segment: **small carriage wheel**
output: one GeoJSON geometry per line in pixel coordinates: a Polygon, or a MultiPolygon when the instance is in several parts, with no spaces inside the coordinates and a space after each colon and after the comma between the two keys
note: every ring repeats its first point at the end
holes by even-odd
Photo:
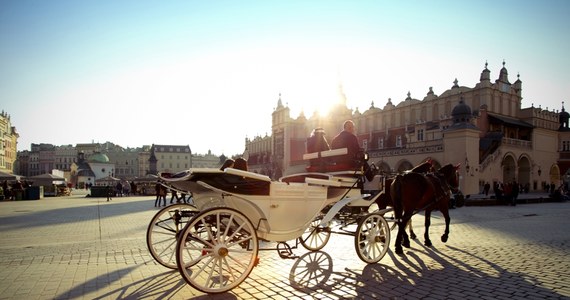
{"type": "Polygon", "coordinates": [[[177,242],[176,255],[178,269],[185,281],[193,287],[205,293],[220,293],[228,291],[236,287],[248,277],[251,271],[258,261],[258,239],[254,226],[248,218],[238,211],[230,208],[211,208],[200,213],[188,223],[177,242]]]}
{"type": "Polygon", "coordinates": [[[387,222],[382,214],[375,212],[368,215],[360,220],[356,231],[355,240],[355,246],[357,254],[361,260],[367,263],[375,263],[381,260],[388,250],[390,243],[390,229],[387,222]]]}
{"type": "Polygon", "coordinates": [[[305,231],[299,238],[299,242],[308,250],[312,251],[316,251],[320,250],[327,244],[329,239],[331,235],[330,227],[318,227],[321,222],[322,216],[312,221],[309,227],[305,231]]]}
{"type": "Polygon", "coordinates": [[[147,246],[151,255],[157,262],[166,267],[172,269],[177,269],[175,252],[177,239],[180,233],[191,218],[197,214],[198,210],[193,205],[180,203],[168,206],[160,210],[151,220],[148,226],[146,237],[147,246]]]}

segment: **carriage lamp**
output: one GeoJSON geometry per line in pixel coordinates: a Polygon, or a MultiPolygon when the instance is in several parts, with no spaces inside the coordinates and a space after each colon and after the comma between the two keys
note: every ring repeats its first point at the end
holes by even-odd
{"type": "Polygon", "coordinates": [[[466,157],[465,162],[465,166],[466,174],[470,174],[469,173],[470,168],[468,159],[466,157]]]}

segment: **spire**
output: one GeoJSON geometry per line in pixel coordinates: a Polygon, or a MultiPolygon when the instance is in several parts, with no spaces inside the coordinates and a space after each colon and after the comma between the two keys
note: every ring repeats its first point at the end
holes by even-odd
{"type": "Polygon", "coordinates": [[[513,86],[518,96],[521,96],[522,85],[522,81],[520,79],[520,75],[521,74],[517,73],[517,79],[514,83],[513,86]]]}
{"type": "Polygon", "coordinates": [[[505,60],[503,60],[503,66],[500,72],[499,78],[498,81],[505,83],[510,84],[509,80],[508,79],[508,72],[505,66],[505,60]]]}
{"type": "Polygon", "coordinates": [[[480,81],[481,82],[490,82],[490,70],[488,70],[488,63],[486,60],[485,65],[485,67],[483,71],[481,72],[480,81]]]}
{"type": "Polygon", "coordinates": [[[458,88],[459,86],[458,85],[458,81],[456,77],[454,81],[453,80],[454,85],[452,86],[452,90],[454,88],[458,88]]]}
{"type": "Polygon", "coordinates": [[[283,108],[283,106],[281,98],[281,93],[279,93],[279,97],[277,105],[277,108],[275,109],[279,109],[283,108]]]}
{"type": "Polygon", "coordinates": [[[562,101],[562,108],[560,113],[559,114],[559,130],[564,131],[568,131],[569,129],[570,114],[564,110],[564,101],[562,101]]]}
{"type": "Polygon", "coordinates": [[[346,96],[344,92],[342,83],[340,80],[338,84],[338,89],[339,103],[345,106],[346,106],[347,100],[346,96]]]}
{"type": "Polygon", "coordinates": [[[385,111],[387,109],[393,108],[395,107],[391,101],[391,98],[388,98],[388,102],[387,103],[384,107],[385,111]]]}

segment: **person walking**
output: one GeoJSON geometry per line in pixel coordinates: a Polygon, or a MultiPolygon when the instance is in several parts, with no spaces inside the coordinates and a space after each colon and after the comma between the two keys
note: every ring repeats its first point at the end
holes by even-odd
{"type": "Polygon", "coordinates": [[[177,193],[178,192],[172,189],[170,189],[171,193],[170,205],[171,204],[173,204],[173,200],[176,199],[177,203],[179,203],[179,199],[177,193]]]}
{"type": "MultiPolygon", "coordinates": [[[[161,185],[160,190],[160,197],[162,198],[163,202],[163,206],[166,206],[166,200],[167,188],[165,186],[161,185]]],[[[160,198],[159,200],[159,207],[160,205],[160,198]]]]}
{"type": "Polygon", "coordinates": [[[107,192],[107,202],[111,200],[112,200],[113,190],[114,189],[110,186],[108,184],[106,188],[107,192]]]}
{"type": "Polygon", "coordinates": [[[156,195],[155,202],[154,206],[157,207],[157,206],[160,207],[160,201],[161,185],[158,181],[155,186],[155,191],[156,195]]]}
{"type": "Polygon", "coordinates": [[[516,206],[517,204],[517,200],[520,190],[519,184],[515,181],[512,185],[511,196],[511,202],[512,206],[516,206]]]}

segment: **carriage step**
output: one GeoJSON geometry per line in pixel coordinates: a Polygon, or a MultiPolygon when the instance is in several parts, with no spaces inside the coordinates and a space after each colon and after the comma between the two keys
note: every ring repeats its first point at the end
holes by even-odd
{"type": "Polygon", "coordinates": [[[279,242],[277,245],[277,249],[279,256],[283,259],[297,259],[300,257],[293,254],[292,249],[289,244],[288,244],[285,242],[279,242]]]}

